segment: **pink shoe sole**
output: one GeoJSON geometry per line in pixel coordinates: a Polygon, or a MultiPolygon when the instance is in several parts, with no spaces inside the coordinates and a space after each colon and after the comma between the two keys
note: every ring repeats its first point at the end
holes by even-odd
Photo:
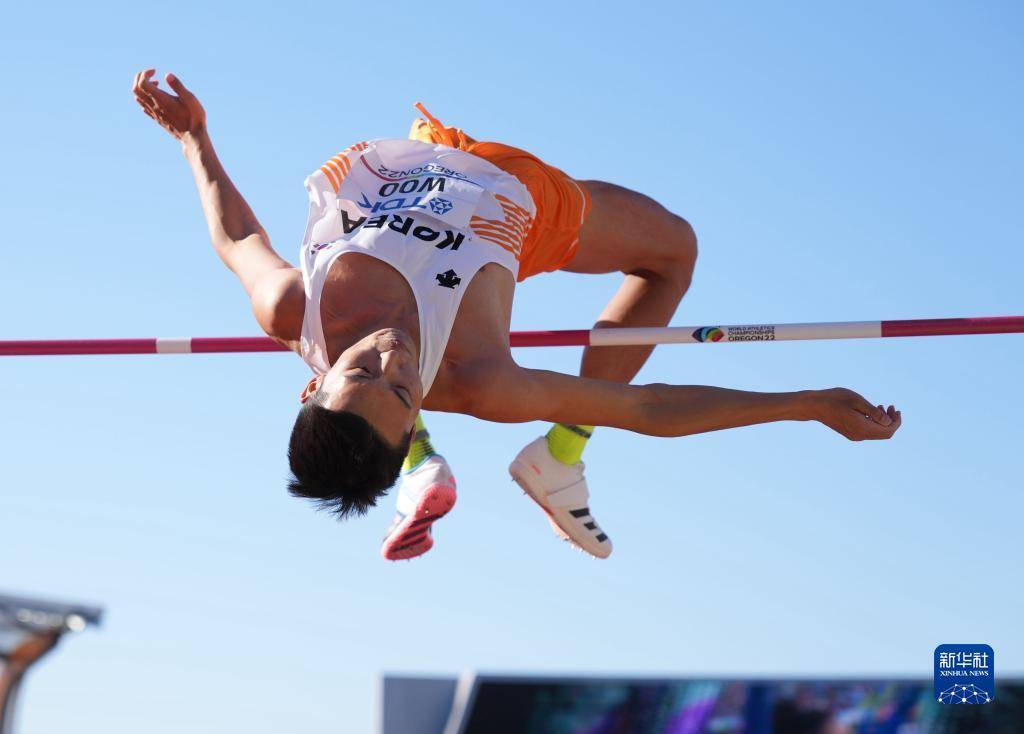
{"type": "Polygon", "coordinates": [[[414,513],[406,517],[386,538],[381,549],[382,556],[387,560],[393,561],[410,559],[421,555],[432,549],[433,541],[430,530],[433,523],[447,514],[454,506],[457,494],[454,486],[445,484],[433,484],[425,490],[417,505],[414,513]]]}

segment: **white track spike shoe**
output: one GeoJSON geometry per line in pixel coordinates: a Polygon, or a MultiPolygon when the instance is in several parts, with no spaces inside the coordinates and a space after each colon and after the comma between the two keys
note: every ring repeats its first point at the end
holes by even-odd
{"type": "Polygon", "coordinates": [[[550,454],[546,437],[540,437],[525,447],[514,460],[509,468],[510,475],[530,497],[545,511],[554,530],[558,536],[597,558],[607,558],[612,552],[612,542],[593,519],[588,504],[589,492],[584,475],[584,464],[567,465],[560,462],[550,454]]]}
{"type": "Polygon", "coordinates": [[[385,559],[393,561],[410,559],[422,555],[433,547],[431,525],[453,509],[456,499],[456,482],[449,466],[443,457],[434,454],[408,473],[403,474],[397,500],[397,513],[382,544],[381,553],[385,559]]]}

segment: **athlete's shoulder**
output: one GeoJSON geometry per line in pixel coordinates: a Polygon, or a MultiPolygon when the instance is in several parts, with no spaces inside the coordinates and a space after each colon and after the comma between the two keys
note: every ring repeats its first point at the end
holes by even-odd
{"type": "Polygon", "coordinates": [[[288,268],[268,272],[258,280],[251,295],[251,305],[257,322],[267,335],[291,347],[292,342],[297,344],[300,339],[305,306],[305,295],[301,271],[296,268],[288,268]]]}

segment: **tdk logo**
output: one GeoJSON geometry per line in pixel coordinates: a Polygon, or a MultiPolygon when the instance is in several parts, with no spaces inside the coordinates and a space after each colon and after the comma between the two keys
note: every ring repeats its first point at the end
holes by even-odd
{"type": "Polygon", "coordinates": [[[361,194],[361,200],[357,203],[360,208],[368,210],[370,214],[376,214],[382,212],[407,209],[425,209],[426,205],[421,202],[424,197],[401,197],[380,201],[372,202],[367,198],[365,194],[361,194]]]}

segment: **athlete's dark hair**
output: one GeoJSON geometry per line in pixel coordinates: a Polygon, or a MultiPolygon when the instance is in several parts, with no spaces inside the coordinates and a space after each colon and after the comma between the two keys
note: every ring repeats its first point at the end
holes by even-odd
{"type": "Polygon", "coordinates": [[[340,519],[365,513],[396,482],[409,445],[409,439],[401,446],[394,446],[387,442],[369,422],[359,415],[345,411],[332,411],[320,405],[315,394],[300,409],[291,434],[288,451],[289,464],[293,477],[288,486],[291,496],[315,500],[319,508],[331,511],[340,519]]]}

